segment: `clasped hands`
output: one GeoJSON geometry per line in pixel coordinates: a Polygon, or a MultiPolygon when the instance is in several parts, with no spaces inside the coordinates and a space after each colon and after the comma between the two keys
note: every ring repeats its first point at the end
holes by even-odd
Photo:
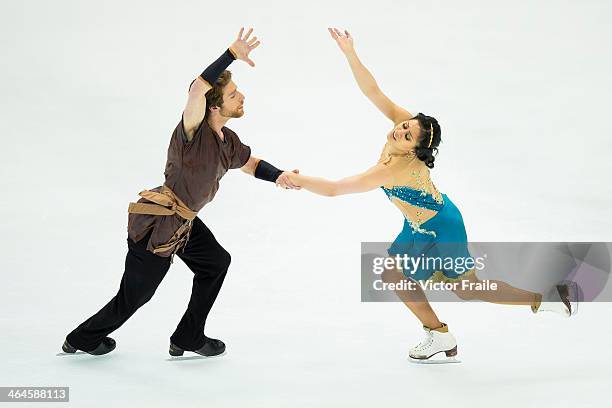
{"type": "Polygon", "coordinates": [[[281,187],[287,189],[291,189],[300,190],[301,186],[298,185],[295,177],[291,177],[294,175],[299,174],[299,169],[295,169],[291,172],[285,171],[279,175],[275,183],[277,187],[281,187]]]}

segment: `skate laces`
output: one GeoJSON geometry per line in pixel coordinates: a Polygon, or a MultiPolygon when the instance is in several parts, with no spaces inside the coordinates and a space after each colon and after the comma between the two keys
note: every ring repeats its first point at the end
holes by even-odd
{"type": "Polygon", "coordinates": [[[430,347],[433,342],[433,334],[431,330],[427,330],[425,339],[418,344],[414,349],[416,351],[420,351],[430,347]]]}

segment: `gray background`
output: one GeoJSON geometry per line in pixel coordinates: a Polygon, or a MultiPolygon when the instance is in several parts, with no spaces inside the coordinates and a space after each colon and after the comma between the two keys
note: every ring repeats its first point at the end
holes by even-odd
{"type": "Polygon", "coordinates": [[[107,406],[110,400],[127,404],[202,406],[369,406],[388,403],[488,406],[539,406],[555,399],[558,406],[601,406],[601,390],[611,379],[610,325],[601,325],[612,310],[610,304],[585,304],[569,322],[550,316],[533,316],[527,308],[480,304],[437,304],[436,309],[458,339],[462,365],[423,367],[406,362],[407,350],[423,337],[419,322],[400,304],[360,304],[360,241],[392,241],[400,230],[403,218],[380,191],[331,199],[279,189],[234,170],[223,178],[218,197],[199,214],[233,256],[230,272],[207,325],[207,334],[227,341],[228,355],[213,360],[166,361],[168,340],[187,304],[193,274],[177,259],[152,301],[115,333],[119,348],[108,356],[57,356],[66,333],[106,303],[119,287],[126,249],[127,204],[143,189],[161,185],[169,137],[180,118],[190,81],[231,43],[241,25],[252,25],[264,43],[253,53],[256,69],[241,63],[232,64],[236,82],[246,96],[245,117],[228,123],[256,155],[281,167],[335,179],[357,173],[375,164],[391,124],[359,93],[345,60],[325,29],[331,24],[351,30],[359,54],[389,96],[410,111],[426,113],[440,119],[444,138],[433,174],[435,184],[461,208],[470,241],[611,241],[610,137],[609,106],[611,60],[609,50],[611,6],[608,1],[424,2],[404,1],[238,2],[4,1],[0,5],[2,64],[0,73],[2,198],[1,249],[4,282],[0,290],[0,386],[69,386],[74,406],[107,406]]]}

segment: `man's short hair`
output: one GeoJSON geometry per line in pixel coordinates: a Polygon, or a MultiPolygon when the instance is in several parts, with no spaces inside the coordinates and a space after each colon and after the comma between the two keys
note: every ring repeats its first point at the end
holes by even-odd
{"type": "Polygon", "coordinates": [[[206,107],[205,118],[208,118],[210,111],[209,107],[220,107],[223,103],[223,89],[231,80],[232,75],[229,70],[225,70],[219,77],[214,84],[210,84],[213,86],[206,94],[206,107]]]}

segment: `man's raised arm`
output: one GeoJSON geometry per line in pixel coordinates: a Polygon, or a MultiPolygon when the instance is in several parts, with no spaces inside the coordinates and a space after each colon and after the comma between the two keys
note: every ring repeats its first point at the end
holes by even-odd
{"type": "Polygon", "coordinates": [[[248,56],[250,52],[260,44],[256,37],[249,39],[253,30],[252,28],[243,36],[244,28],[241,28],[237,38],[231,46],[215,61],[204,70],[190,85],[188,100],[183,113],[183,124],[186,136],[189,141],[193,138],[194,134],[204,119],[207,107],[206,104],[206,94],[228,66],[236,59],[243,60],[253,67],[255,64],[248,56]]]}

